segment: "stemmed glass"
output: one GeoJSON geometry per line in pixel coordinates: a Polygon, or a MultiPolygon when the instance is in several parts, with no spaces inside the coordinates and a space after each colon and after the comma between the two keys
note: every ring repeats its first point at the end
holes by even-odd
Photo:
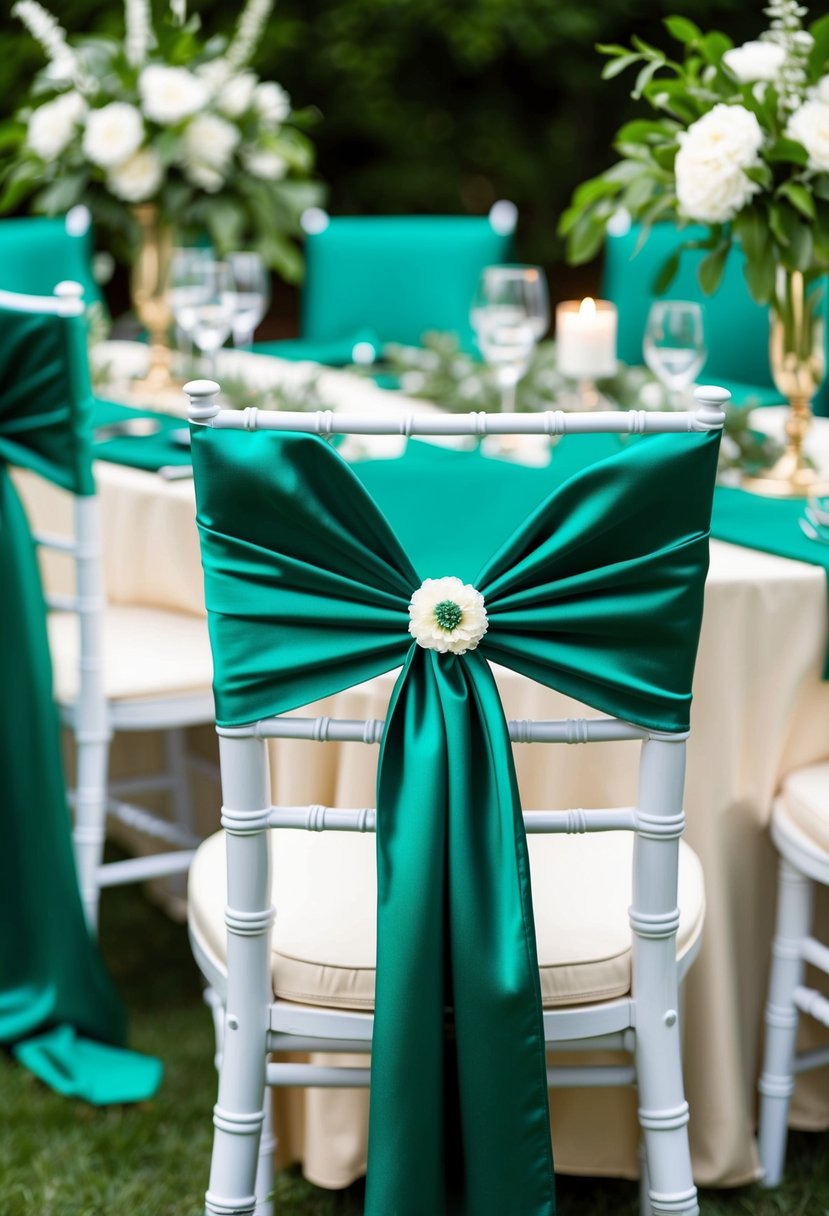
{"type": "Polygon", "coordinates": [[[705,341],[702,310],[698,303],[690,301],[668,300],[655,302],[650,309],[643,341],[643,351],[646,364],[666,388],[672,405],[679,406],[705,363],[707,352],[705,341]]]}
{"type": "Polygon", "coordinates": [[[195,318],[192,310],[194,305],[199,303],[204,293],[203,281],[198,270],[199,266],[214,259],[212,251],[206,247],[183,247],[173,250],[168,279],[168,300],[174,318],[179,339],[179,345],[189,360],[192,356],[192,334],[195,318]]]}
{"type": "Polygon", "coordinates": [[[171,304],[176,322],[208,359],[208,375],[215,376],[216,353],[230,335],[236,311],[236,286],[228,264],[208,257],[193,257],[183,260],[176,272],[177,277],[171,280],[171,304]]]}
{"type": "Polygon", "coordinates": [[[517,384],[527,371],[536,345],[549,327],[549,307],[546,284],[542,270],[538,266],[518,265],[494,265],[483,269],[473,301],[470,316],[482,356],[493,368],[500,389],[502,412],[514,411],[517,384]]]}
{"type": "Polygon", "coordinates": [[[232,326],[234,346],[238,348],[249,348],[253,345],[254,332],[266,313],[270,303],[270,278],[262,257],[254,251],[239,251],[228,254],[227,260],[236,285],[236,310],[232,326]]]}

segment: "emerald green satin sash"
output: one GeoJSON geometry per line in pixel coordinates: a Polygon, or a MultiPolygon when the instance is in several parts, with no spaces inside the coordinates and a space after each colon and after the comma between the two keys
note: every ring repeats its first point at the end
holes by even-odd
{"type": "MultiPolygon", "coordinates": [[[[488,562],[474,583],[485,599],[490,628],[477,650],[459,656],[423,650],[408,635],[408,602],[424,577],[449,576],[451,569],[414,569],[376,504],[347,465],[318,437],[193,428],[193,459],[219,724],[236,726],[300,706],[403,664],[387,718],[378,772],[378,956],[366,1212],[371,1216],[550,1216],[555,1207],[541,1011],[526,844],[507,728],[488,661],[497,661],[619,717],[662,731],[687,729],[708,552],[708,531],[720,433],[643,438],[559,485],[488,562]]],[[[475,503],[465,517],[445,520],[459,535],[475,526],[475,503]]],[[[440,486],[430,482],[421,493],[440,494],[440,486]]]]}
{"type": "Polygon", "coordinates": [[[92,1101],[127,1101],[150,1097],[160,1082],[159,1062],[99,1045],[123,1043],[126,1029],[123,1009],[103,962],[86,929],[75,870],[60,751],[59,723],[54,704],[44,601],[35,552],[26,517],[7,470],[10,465],[32,469],[63,488],[81,494],[93,493],[87,418],[91,401],[82,321],[0,311],[0,585],[3,589],[0,637],[0,771],[2,779],[0,878],[5,914],[0,935],[0,1043],[13,1044],[20,1060],[61,1092],[78,1094],[92,1101]]]}

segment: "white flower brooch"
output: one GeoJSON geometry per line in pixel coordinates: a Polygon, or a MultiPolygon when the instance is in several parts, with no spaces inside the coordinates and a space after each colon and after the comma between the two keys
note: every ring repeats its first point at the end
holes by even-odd
{"type": "Polygon", "coordinates": [[[463,584],[459,578],[450,576],[437,579],[426,579],[412,596],[409,606],[409,632],[420,646],[446,653],[462,654],[477,647],[489,627],[483,596],[471,584],[463,584]]]}

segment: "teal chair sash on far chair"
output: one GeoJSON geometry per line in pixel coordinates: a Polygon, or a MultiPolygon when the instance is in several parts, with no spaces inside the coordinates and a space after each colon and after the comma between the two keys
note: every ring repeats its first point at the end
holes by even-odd
{"type": "Polygon", "coordinates": [[[352,362],[352,348],[359,342],[380,348],[389,341],[418,346],[428,330],[457,332],[462,350],[474,350],[474,336],[469,320],[470,305],[481,270],[487,265],[510,261],[517,212],[513,204],[503,201],[495,203],[488,216],[362,216],[330,217],[321,209],[313,209],[304,215],[306,272],[301,301],[300,341],[262,344],[256,349],[290,358],[309,358],[332,363],[352,362]]]}
{"type": "MultiPolygon", "coordinates": [[[[657,298],[695,300],[702,305],[708,354],[704,370],[704,379],[774,390],[768,355],[769,329],[768,309],[752,300],[743,273],[744,258],[741,250],[734,245],[728,255],[720,288],[711,296],[704,294],[698,280],[698,267],[706,251],[689,249],[682,254],[678,273],[668,289],[657,298]]],[[[619,309],[618,356],[624,363],[642,363],[642,343],[649,309],[655,298],[653,285],[665,261],[683,242],[705,239],[708,230],[694,225],[683,229],[666,222],[655,224],[641,248],[636,252],[643,232],[638,224],[607,236],[601,292],[604,297],[614,302],[619,309]]],[[[825,383],[814,402],[817,413],[827,413],[829,391],[825,383]]]]}
{"type": "Polygon", "coordinates": [[[75,873],[61,760],[58,717],[52,697],[52,678],[43,593],[27,519],[8,471],[12,467],[29,469],[85,501],[94,493],[88,425],[91,400],[87,384],[71,370],[85,354],[85,331],[77,297],[39,301],[25,296],[16,310],[6,305],[6,296],[0,311],[0,585],[4,589],[0,638],[0,686],[4,694],[0,716],[0,773],[2,777],[0,877],[6,911],[0,931],[0,1044],[12,1047],[18,1059],[58,1092],[98,1104],[144,1100],[154,1093],[161,1079],[160,1062],[123,1051],[124,1016],[116,993],[86,926],[75,873]]]}
{"type": "Polygon", "coordinates": [[[92,271],[92,232],[89,213],[85,206],[73,208],[66,216],[13,218],[0,220],[0,289],[40,296],[50,295],[60,281],[76,281],[83,286],[86,305],[103,303],[103,297],[92,271]]]}

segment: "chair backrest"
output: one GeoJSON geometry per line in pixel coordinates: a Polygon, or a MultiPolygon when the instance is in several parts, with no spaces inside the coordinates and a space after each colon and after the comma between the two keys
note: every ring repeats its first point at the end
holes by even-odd
{"type": "MultiPolygon", "coordinates": [[[[220,739],[228,869],[228,1006],[235,1028],[250,1026],[244,1051],[291,1050],[315,1034],[353,1046],[372,1037],[363,1014],[314,1010],[275,1001],[266,1016],[270,915],[267,828],[378,830],[378,972],[373,1051],[381,1055],[372,1077],[371,1153],[386,1153],[392,1096],[406,1083],[399,1052],[410,1053],[425,1077],[434,1066],[428,1037],[449,1003],[454,1009],[458,1058],[471,1023],[489,1028],[475,1041],[500,1101],[538,1093],[524,1050],[528,1040],[541,1050],[541,1097],[546,1115],[545,1030],[522,1041],[505,1028],[517,1005],[531,1009],[537,978],[532,946],[514,926],[529,924],[522,835],[512,829],[521,813],[508,741],[585,742],[606,739],[643,739],[639,806],[526,813],[527,829],[541,832],[636,831],[631,913],[636,980],[633,999],[604,1004],[601,1030],[573,1021],[567,1038],[625,1032],[672,1009],[671,1034],[676,1026],[677,861],[691,674],[700,620],[718,439],[727,392],[699,389],[699,408],[689,413],[600,412],[591,414],[378,416],[220,410],[213,382],[190,383],[193,454],[220,739]],[[482,571],[480,584],[493,633],[484,635],[483,600],[473,588],[419,580],[380,513],[339,456],[315,436],[401,432],[408,434],[650,434],[560,485],[482,571]],[[377,810],[270,806],[264,740],[273,736],[382,742],[377,810]],[[486,660],[503,663],[613,715],[599,720],[505,724],[486,660]],[[386,723],[285,719],[280,714],[403,664],[386,723]],[[448,949],[445,965],[435,965],[459,923],[465,948],[481,924],[488,951],[448,949]],[[500,961],[509,973],[509,1015],[487,987],[500,961]],[[509,911],[511,962],[505,964],[495,906],[509,911]],[[462,665],[446,655],[429,656],[429,649],[467,653],[462,665]]],[[[497,1166],[524,1171],[550,1153],[545,1121],[524,1142],[520,1117],[497,1166]]],[[[249,1133],[255,1118],[229,1115],[243,1083],[222,1067],[216,1135],[249,1133]]],[[[218,1153],[210,1183],[212,1195],[245,1194],[243,1183],[218,1153]]],[[[296,1069],[267,1065],[269,1084],[302,1083],[296,1069]]],[[[331,1084],[330,1069],[309,1069],[304,1084],[331,1084]]],[[[242,1110],[259,1110],[255,1076],[242,1110]]],[[[404,1114],[393,1139],[398,1149],[408,1136],[404,1114]]],[[[366,1083],[364,1073],[340,1084],[366,1083]]]]}
{"type": "MultiPolygon", "coordinates": [[[[696,301],[702,306],[708,352],[705,368],[706,378],[730,380],[763,387],[774,387],[769,362],[769,310],[753,300],[747,288],[743,271],[745,257],[735,244],[729,252],[720,286],[713,295],[705,295],[699,283],[697,271],[705,252],[697,249],[683,252],[676,277],[660,299],[680,299],[696,301]]],[[[707,235],[706,229],[697,225],[680,229],[668,221],[653,225],[641,248],[642,228],[634,224],[625,230],[608,233],[601,290],[604,297],[616,303],[619,311],[618,356],[624,363],[641,364],[643,338],[649,309],[655,298],[653,285],[665,261],[686,241],[701,240],[707,235]]]]}
{"type": "Polygon", "coordinates": [[[76,281],[82,285],[84,302],[88,308],[91,304],[103,305],[103,297],[92,271],[92,232],[89,213],[85,207],[76,207],[65,216],[0,219],[0,289],[45,297],[51,294],[60,281],[76,281]]]}
{"type": "Polygon", "coordinates": [[[316,341],[347,339],[368,328],[382,341],[419,345],[424,332],[431,330],[457,332],[463,350],[474,350],[474,337],[469,318],[470,305],[482,269],[487,265],[510,261],[516,214],[514,205],[501,201],[484,217],[454,216],[397,216],[331,217],[316,208],[304,216],[306,268],[301,304],[301,337],[316,341]]]}

